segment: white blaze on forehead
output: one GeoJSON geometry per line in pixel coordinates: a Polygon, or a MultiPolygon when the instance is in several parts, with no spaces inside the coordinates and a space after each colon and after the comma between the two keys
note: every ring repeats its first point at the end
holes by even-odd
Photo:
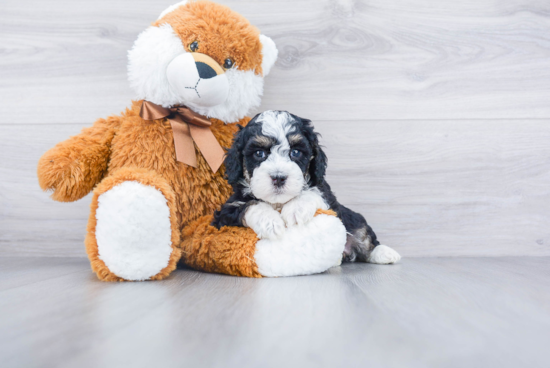
{"type": "Polygon", "coordinates": [[[257,119],[258,123],[262,124],[262,135],[275,139],[277,143],[271,147],[271,152],[267,159],[254,169],[250,181],[250,190],[255,197],[269,203],[275,204],[285,203],[300,194],[304,188],[305,182],[304,176],[300,167],[294,162],[290,158],[289,154],[290,146],[287,135],[291,134],[297,130],[292,117],[288,112],[268,110],[259,115],[257,119]],[[282,188],[277,188],[273,186],[272,176],[283,176],[287,178],[286,182],[282,188]]]}
{"type": "Polygon", "coordinates": [[[278,151],[280,152],[291,149],[287,137],[287,135],[295,131],[295,126],[292,124],[293,122],[292,116],[287,112],[269,110],[262,113],[258,118],[258,122],[262,123],[262,134],[269,137],[276,138],[277,144],[271,148],[271,152],[278,151]]]}

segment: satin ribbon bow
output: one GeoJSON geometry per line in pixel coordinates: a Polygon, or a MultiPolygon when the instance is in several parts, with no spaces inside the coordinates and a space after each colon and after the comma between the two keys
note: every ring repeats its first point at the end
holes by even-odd
{"type": "Polygon", "coordinates": [[[170,121],[172,127],[177,161],[182,162],[193,167],[197,168],[197,159],[193,142],[196,144],[208,164],[214,173],[218,170],[222,163],[225,153],[219,143],[210,129],[212,123],[204,116],[194,112],[185,106],[178,106],[170,108],[166,108],[148,101],[143,101],[140,112],[140,116],[146,120],[154,120],[166,118],[170,121]]]}

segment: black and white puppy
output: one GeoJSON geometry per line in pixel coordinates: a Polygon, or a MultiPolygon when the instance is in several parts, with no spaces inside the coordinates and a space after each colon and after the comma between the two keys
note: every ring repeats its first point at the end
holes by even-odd
{"type": "Polygon", "coordinates": [[[286,227],[305,224],[313,218],[317,209],[330,209],[336,212],[346,228],[347,238],[342,261],[359,261],[383,264],[390,264],[399,261],[400,255],[388,246],[380,245],[374,232],[361,214],[355,212],[340,204],[325,179],[327,157],[319,145],[318,136],[310,121],[284,111],[266,111],[255,116],[247,125],[236,134],[233,144],[226,156],[225,163],[227,180],[235,192],[215,215],[212,225],[218,228],[225,226],[246,226],[252,228],[260,239],[272,239],[281,236],[286,227]]]}

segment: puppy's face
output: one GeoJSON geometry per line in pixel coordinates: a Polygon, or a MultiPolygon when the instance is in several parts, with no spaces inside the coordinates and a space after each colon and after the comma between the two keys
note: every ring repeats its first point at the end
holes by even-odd
{"type": "Polygon", "coordinates": [[[245,190],[257,198],[272,204],[283,204],[300,194],[306,188],[315,184],[323,178],[326,165],[326,158],[318,144],[317,136],[314,132],[309,120],[303,119],[282,111],[267,111],[258,115],[242,130],[238,134],[226,160],[226,167],[229,184],[244,184],[245,190]]]}

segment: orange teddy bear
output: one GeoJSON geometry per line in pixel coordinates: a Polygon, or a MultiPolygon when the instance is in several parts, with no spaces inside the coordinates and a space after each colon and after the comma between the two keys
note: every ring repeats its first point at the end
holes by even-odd
{"type": "MultiPolygon", "coordinates": [[[[264,36],[243,17],[224,6],[206,1],[185,1],[167,8],[152,25],[139,35],[129,55],[128,77],[138,99],[120,115],[98,120],[89,128],[59,144],[44,154],[38,164],[38,178],[42,189],[53,191],[52,198],[62,202],[76,201],[94,190],[85,244],[93,271],[104,281],[129,280],[156,280],[165,278],[175,269],[180,258],[185,264],[201,270],[253,277],[262,277],[255,255],[258,240],[253,230],[246,228],[224,228],[218,230],[210,226],[211,216],[231,195],[231,188],[224,178],[223,149],[231,146],[233,134],[250,120],[245,115],[260,104],[264,79],[278,57],[274,41],[264,36]]],[[[320,269],[305,270],[305,273],[320,272],[339,262],[342,248],[335,244],[333,253],[320,269]]]]}

